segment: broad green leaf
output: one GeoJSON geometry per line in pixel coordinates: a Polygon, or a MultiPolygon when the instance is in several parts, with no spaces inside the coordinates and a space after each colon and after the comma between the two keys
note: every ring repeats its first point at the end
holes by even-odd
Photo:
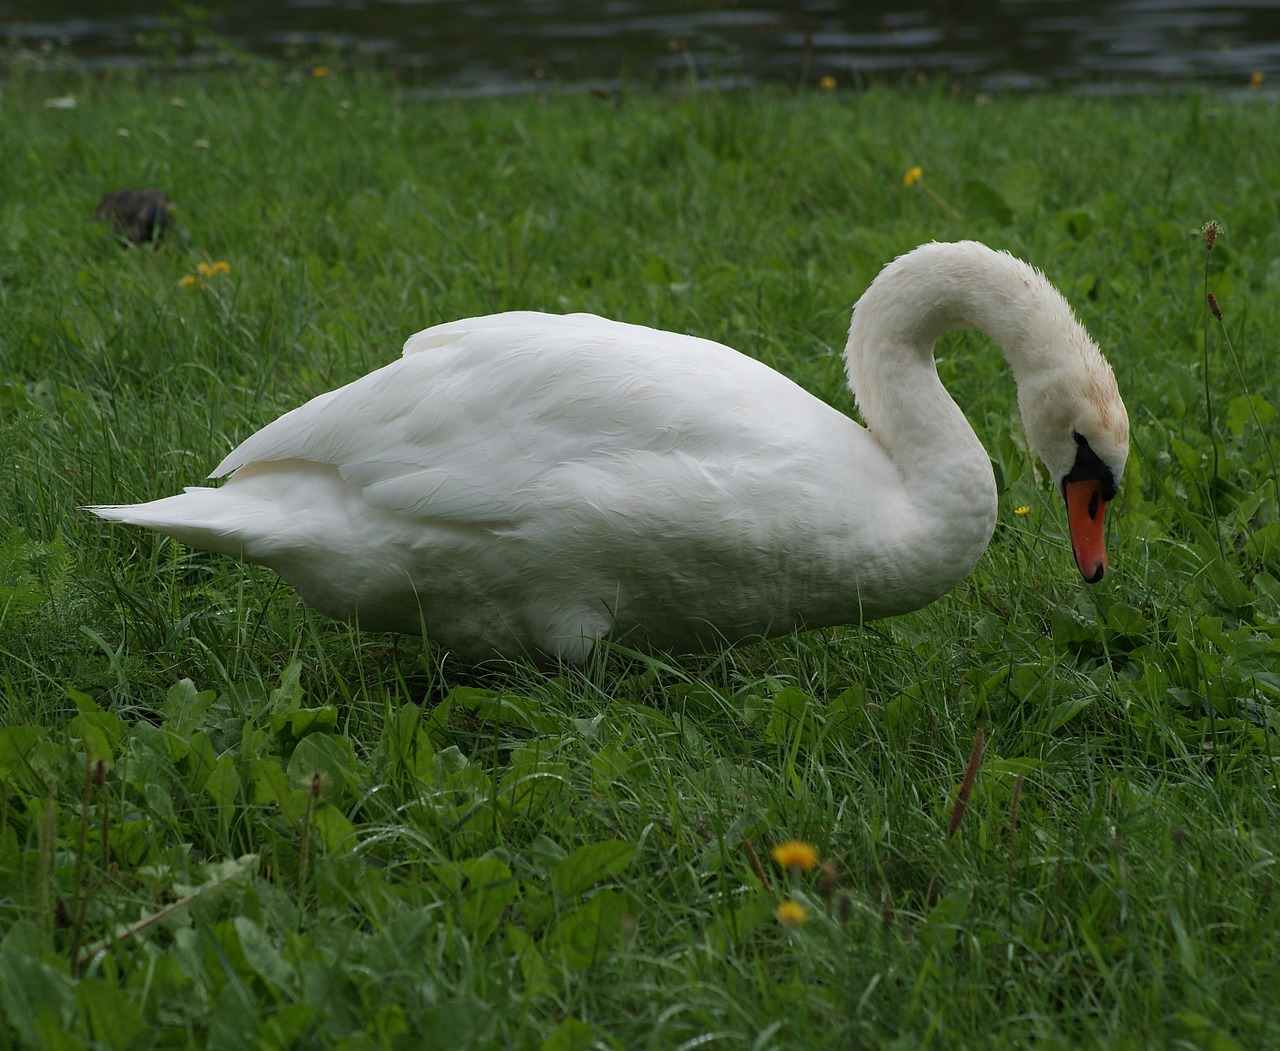
{"type": "Polygon", "coordinates": [[[603,841],[578,847],[557,864],[551,874],[551,884],[555,893],[562,897],[568,897],[580,894],[596,884],[619,874],[627,869],[636,853],[634,845],[620,841],[603,841]]]}
{"type": "Polygon", "coordinates": [[[321,774],[322,790],[326,797],[341,797],[349,785],[357,779],[357,760],[351,743],[347,738],[325,733],[313,733],[303,738],[294,749],[286,769],[292,786],[304,788],[310,785],[314,774],[321,774]]]}
{"type": "Polygon", "coordinates": [[[1039,165],[1028,159],[1020,158],[1005,166],[1002,172],[1000,186],[1002,196],[1013,210],[1021,215],[1034,211],[1038,205],[1042,194],[1042,177],[1039,165]]]}
{"type": "Polygon", "coordinates": [[[523,929],[512,924],[507,924],[504,929],[504,935],[508,951],[516,958],[525,986],[525,996],[531,998],[543,995],[554,990],[549,970],[545,960],[534,941],[523,929]]]}
{"type": "Polygon", "coordinates": [[[0,729],[0,781],[27,775],[31,755],[39,744],[47,739],[48,731],[43,727],[31,725],[17,725],[0,729]]]}
{"type": "Polygon", "coordinates": [[[1056,223],[1060,230],[1076,240],[1082,240],[1091,235],[1097,224],[1093,212],[1085,208],[1073,208],[1060,212],[1057,217],[1056,223]]]}
{"type": "Polygon", "coordinates": [[[241,949],[249,965],[267,982],[282,992],[293,987],[295,975],[293,969],[279,953],[262,927],[246,916],[235,916],[232,922],[239,939],[241,949]]]}
{"type": "MultiPolygon", "coordinates": [[[[202,787],[212,773],[217,763],[217,757],[208,733],[203,730],[196,730],[190,738],[182,742],[185,753],[181,756],[181,768],[186,772],[188,783],[195,787],[202,787]]],[[[171,733],[171,740],[178,740],[171,733]]]]}
{"type": "Polygon", "coordinates": [[[477,942],[484,942],[496,931],[505,912],[518,894],[518,885],[508,865],[498,858],[478,858],[436,866],[435,875],[448,890],[461,900],[463,922],[468,934],[477,942]]]}
{"type": "Polygon", "coordinates": [[[961,194],[967,211],[981,213],[993,219],[1001,225],[1009,225],[1013,219],[1013,210],[998,191],[983,181],[975,179],[969,179],[963,184],[961,194]]]}
{"type": "Polygon", "coordinates": [[[736,947],[746,944],[763,925],[777,925],[773,905],[761,895],[746,898],[731,907],[721,910],[713,923],[707,928],[706,935],[709,946],[730,956],[736,947]]]}
{"type": "Polygon", "coordinates": [[[988,753],[983,761],[981,778],[979,782],[982,792],[1002,804],[1008,802],[1019,776],[1026,778],[1043,768],[1044,764],[1042,760],[1024,757],[1003,758],[988,753]]]}
{"type": "Polygon", "coordinates": [[[548,803],[558,797],[562,790],[568,772],[564,764],[553,762],[534,762],[520,764],[498,784],[497,801],[510,816],[536,817],[548,803]]]}
{"type": "Polygon", "coordinates": [[[311,824],[319,832],[322,844],[328,853],[351,849],[355,841],[355,829],[351,822],[340,809],[327,801],[322,800],[311,809],[311,824]]]}
{"type": "Polygon", "coordinates": [[[251,760],[249,767],[253,803],[258,804],[278,803],[286,798],[293,789],[288,775],[277,760],[268,758],[251,760]]]}
{"type": "Polygon", "coordinates": [[[961,888],[944,896],[935,904],[919,930],[918,937],[925,950],[940,954],[948,953],[954,947],[958,930],[968,912],[972,897],[972,889],[961,888]]]}
{"type": "Polygon", "coordinates": [[[1277,410],[1264,398],[1259,394],[1241,395],[1232,398],[1228,405],[1226,416],[1228,430],[1233,434],[1238,436],[1243,434],[1248,426],[1252,424],[1256,418],[1257,425],[1265,428],[1277,418],[1277,410]]]}
{"type": "Polygon", "coordinates": [[[846,689],[830,700],[825,713],[832,733],[839,735],[843,740],[853,740],[867,735],[872,728],[870,697],[865,687],[860,684],[846,689]]]}
{"type": "Polygon", "coordinates": [[[121,780],[142,794],[149,806],[155,808],[155,815],[169,821],[173,820],[175,799],[181,796],[176,784],[177,779],[170,746],[171,735],[148,723],[142,722],[134,727],[116,762],[116,771],[121,780]]]}
{"type": "Polygon", "coordinates": [[[468,760],[465,755],[456,745],[451,745],[439,751],[433,756],[432,765],[436,778],[441,782],[446,782],[450,776],[468,767],[468,760]]]}
{"type": "Polygon", "coordinates": [[[96,1047],[103,1045],[115,1051],[130,1051],[137,1046],[136,1039],[146,1026],[146,1021],[131,991],[120,988],[117,983],[100,978],[86,978],[77,985],[75,993],[75,1004],[79,1013],[84,1017],[96,1047]]]}
{"type": "Polygon", "coordinates": [[[900,733],[906,730],[920,705],[920,700],[909,686],[908,689],[892,698],[884,704],[882,717],[884,727],[893,732],[900,733]]]}
{"type": "Polygon", "coordinates": [[[1051,632],[1054,642],[1062,649],[1076,649],[1088,645],[1100,645],[1102,633],[1101,625],[1074,608],[1066,606],[1058,606],[1052,611],[1051,632]]]}
{"type": "Polygon", "coordinates": [[[338,723],[338,709],[333,704],[311,708],[300,708],[292,712],[290,719],[290,731],[294,738],[300,739],[312,733],[331,731],[338,723]]]}
{"type": "MultiPolygon", "coordinates": [[[[285,1003],[278,1009],[263,1017],[256,1047],[257,1051],[269,1051],[289,1049],[307,1046],[307,1035],[332,1009],[327,1001],[315,1002],[297,1002],[285,1003]]],[[[380,1046],[388,1046],[388,1041],[380,1046]]]]}
{"type": "Polygon", "coordinates": [[[71,736],[82,741],[89,762],[93,763],[100,760],[111,766],[126,734],[125,724],[118,716],[105,711],[89,697],[76,691],[67,691],[77,708],[79,714],[68,723],[68,731],[71,736]]]}
{"type": "Polygon", "coordinates": [[[1245,1046],[1237,1041],[1211,1019],[1201,1014],[1188,1011],[1179,1011],[1175,1016],[1179,1024],[1185,1031],[1193,1046],[1204,1051],[1244,1051],[1245,1046]]]}
{"type": "Polygon", "coordinates": [[[593,965],[610,952],[616,944],[628,911],[627,899],[620,891],[600,890],[584,904],[564,915],[542,942],[543,955],[550,960],[575,970],[583,970],[593,965]]]}
{"type": "MultiPolygon", "coordinates": [[[[258,1006],[250,997],[248,983],[232,979],[225,983],[216,999],[209,1017],[207,1044],[209,1051],[241,1051],[255,1046],[255,1035],[258,1029],[258,1006]]],[[[240,955],[237,943],[236,956],[240,955]]]]}
{"type": "Polygon", "coordinates": [[[423,722],[421,709],[417,704],[407,703],[395,710],[387,728],[387,744],[394,762],[399,768],[412,773],[420,781],[428,781],[432,768],[432,758],[436,749],[423,722]]]}
{"type": "Polygon", "coordinates": [[[593,788],[599,792],[613,792],[620,783],[630,784],[633,788],[639,784],[648,782],[650,778],[650,759],[628,748],[617,741],[610,741],[597,751],[592,752],[590,758],[593,788]]]}
{"type": "Polygon", "coordinates": [[[240,784],[235,762],[230,753],[224,753],[216,762],[204,785],[204,790],[214,802],[221,820],[224,824],[230,821],[239,792],[240,784]]]}
{"type": "Polygon", "coordinates": [[[38,1034],[52,1025],[65,1032],[70,1021],[74,983],[69,975],[43,961],[40,954],[38,933],[34,923],[19,919],[5,934],[0,943],[0,1014],[18,1033],[24,1044],[29,1047],[41,1047],[41,1041],[38,1034]]]}
{"type": "Polygon", "coordinates": [[[571,1016],[563,1020],[547,1037],[540,1046],[540,1051],[587,1051],[595,1045],[595,1034],[591,1027],[577,1018],[571,1016]]]}
{"type": "Polygon", "coordinates": [[[148,781],[141,785],[142,794],[152,818],[159,818],[171,825],[176,824],[176,812],[174,806],[174,798],[171,787],[167,784],[156,781],[148,781]]]}
{"type": "Polygon", "coordinates": [[[77,1035],[66,1027],[59,1015],[46,1004],[40,1008],[35,1021],[35,1031],[37,1035],[37,1047],[42,1051],[85,1051],[89,1046],[77,1035]]]}
{"type": "Polygon", "coordinates": [[[205,715],[216,697],[216,692],[212,690],[198,691],[191,679],[183,679],[171,686],[165,701],[160,708],[160,713],[168,729],[182,737],[188,737],[203,726],[205,715]]]}
{"type": "Polygon", "coordinates": [[[425,1048],[463,1048],[473,1046],[487,1025],[491,1016],[490,1005],[471,997],[461,997],[445,1001],[421,1013],[419,1020],[425,1048]]]}
{"type": "Polygon", "coordinates": [[[492,690],[473,687],[455,687],[449,691],[446,700],[451,704],[472,712],[482,722],[513,725],[527,727],[529,723],[528,711],[531,705],[527,699],[492,690]]]}
{"type": "Polygon", "coordinates": [[[1059,702],[1055,704],[1042,713],[1037,724],[1038,731],[1047,734],[1053,734],[1073,720],[1082,712],[1091,706],[1093,702],[1092,698],[1082,697],[1059,702]]]}
{"type": "Polygon", "coordinates": [[[281,674],[279,685],[270,692],[269,701],[273,713],[284,716],[300,708],[304,699],[304,692],[300,683],[302,667],[301,661],[294,661],[288,665],[281,674]]]}
{"type": "Polygon", "coordinates": [[[779,690],[772,698],[770,715],[764,731],[765,739],[774,745],[789,746],[797,743],[806,744],[812,735],[809,709],[814,700],[801,689],[788,686],[779,690]]]}

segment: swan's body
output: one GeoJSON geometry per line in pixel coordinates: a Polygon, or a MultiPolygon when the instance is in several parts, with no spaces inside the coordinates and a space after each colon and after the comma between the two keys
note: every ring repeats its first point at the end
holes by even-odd
{"type": "Polygon", "coordinates": [[[241,443],[212,473],[228,482],[140,505],[93,508],[104,518],[147,526],[190,544],[269,565],[320,611],[370,628],[425,633],[466,657],[540,652],[581,660],[601,637],[676,652],[804,627],[858,622],[917,609],[954,587],[980,558],[995,525],[996,493],[989,457],[936,376],[931,345],[947,328],[980,327],[1002,345],[1015,373],[1027,434],[1066,494],[1077,563],[1091,581],[1103,573],[1102,509],[1113,494],[1127,454],[1127,418],[1109,368],[1058,292],[1032,267],[973,242],[925,245],[886,267],[854,309],[847,365],[867,430],[760,363],[715,342],[581,315],[503,314],[438,325],[408,339],[401,359],[288,413],[241,443]]]}

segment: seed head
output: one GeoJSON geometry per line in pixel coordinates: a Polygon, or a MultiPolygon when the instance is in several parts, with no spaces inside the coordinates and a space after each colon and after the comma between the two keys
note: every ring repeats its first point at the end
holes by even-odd
{"type": "Polygon", "coordinates": [[[819,869],[819,889],[823,896],[829,901],[834,897],[839,887],[838,869],[834,861],[828,859],[823,862],[819,869]]]}

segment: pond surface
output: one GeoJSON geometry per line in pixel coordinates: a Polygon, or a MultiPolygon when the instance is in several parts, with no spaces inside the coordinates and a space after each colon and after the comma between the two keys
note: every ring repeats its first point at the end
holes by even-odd
{"type": "Polygon", "coordinates": [[[45,0],[41,3],[0,1],[0,61],[78,61],[91,68],[196,69],[228,61],[229,49],[312,64],[359,59],[395,70],[406,80],[427,89],[463,93],[516,93],[550,81],[604,86],[684,77],[735,84],[767,80],[806,84],[830,76],[843,86],[941,71],[981,87],[1032,90],[1066,85],[1078,90],[1140,90],[1191,81],[1273,90],[1280,85],[1280,4],[1274,0],[846,0],[800,0],[791,4],[725,0],[243,0],[186,7],[163,0],[45,0]]]}

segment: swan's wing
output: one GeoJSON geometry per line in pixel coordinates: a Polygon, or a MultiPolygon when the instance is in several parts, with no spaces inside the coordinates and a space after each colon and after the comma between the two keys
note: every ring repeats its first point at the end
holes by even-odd
{"type": "Polygon", "coordinates": [[[720,475],[741,458],[766,455],[805,437],[818,412],[836,413],[768,367],[714,342],[583,315],[511,313],[443,324],[409,338],[403,358],[288,413],[242,442],[212,473],[216,477],[261,463],[297,459],[332,464],[373,505],[416,517],[477,523],[517,521],[538,502],[539,485],[565,486],[574,465],[597,469],[670,454],[703,462],[720,475]]]}

